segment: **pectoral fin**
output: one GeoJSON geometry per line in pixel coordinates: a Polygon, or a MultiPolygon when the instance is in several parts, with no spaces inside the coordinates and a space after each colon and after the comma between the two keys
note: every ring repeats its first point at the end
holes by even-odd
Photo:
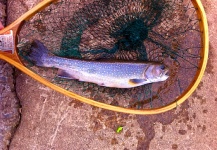
{"type": "Polygon", "coordinates": [[[129,82],[129,84],[134,85],[139,85],[147,81],[147,79],[130,79],[129,82]]]}
{"type": "Polygon", "coordinates": [[[58,69],[57,76],[62,78],[71,79],[75,79],[71,73],[66,70],[58,69]]]}

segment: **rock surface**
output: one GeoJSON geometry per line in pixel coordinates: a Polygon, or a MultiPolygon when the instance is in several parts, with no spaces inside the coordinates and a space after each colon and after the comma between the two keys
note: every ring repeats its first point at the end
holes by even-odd
{"type": "MultiPolygon", "coordinates": [[[[13,70],[12,66],[1,60],[0,61],[0,150],[4,150],[8,149],[11,139],[13,136],[15,130],[19,122],[20,117],[19,108],[19,102],[16,96],[14,85],[13,70]]],[[[0,0],[0,20],[5,26],[5,20],[6,14],[5,10],[6,6],[6,1],[4,0],[0,0]]]]}
{"type": "MultiPolygon", "coordinates": [[[[58,149],[65,150],[72,149],[76,150],[96,149],[138,150],[145,150],[149,149],[153,150],[170,149],[190,149],[194,150],[199,149],[208,150],[217,148],[217,118],[216,120],[217,113],[216,109],[217,105],[217,97],[215,93],[217,92],[217,68],[215,67],[217,64],[217,44],[216,36],[217,32],[216,13],[216,8],[217,0],[210,1],[208,0],[202,0],[209,20],[210,42],[210,56],[207,68],[203,79],[198,88],[191,97],[176,109],[170,111],[159,115],[146,116],[130,115],[104,110],[84,104],[64,96],[44,86],[27,76],[21,73],[17,76],[16,87],[17,95],[21,101],[22,107],[22,115],[21,122],[9,148],[12,149],[20,149],[24,150],[29,149],[58,149]],[[114,132],[119,126],[123,126],[123,131],[119,133],[114,132]]],[[[31,8],[30,1],[26,0],[24,5],[18,7],[27,6],[31,8]]]]}
{"type": "Polygon", "coordinates": [[[12,66],[11,66],[5,62],[1,61],[0,62],[0,149],[2,150],[6,150],[10,143],[11,139],[13,136],[15,130],[19,122],[20,117],[19,110],[19,102],[16,96],[16,95],[14,87],[13,71],[12,66]]]}

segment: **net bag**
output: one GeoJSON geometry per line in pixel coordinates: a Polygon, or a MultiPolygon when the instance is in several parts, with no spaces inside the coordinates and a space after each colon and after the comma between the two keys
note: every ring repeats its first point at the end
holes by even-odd
{"type": "Polygon", "coordinates": [[[24,65],[53,84],[62,88],[57,90],[69,96],[98,107],[121,112],[140,114],[153,114],[163,112],[173,108],[187,99],[196,88],[200,81],[204,71],[206,64],[208,52],[208,42],[206,18],[201,4],[199,0],[98,0],[93,0],[89,1],[83,0],[76,1],[68,0],[62,0],[54,3],[44,10],[38,13],[30,20],[25,22],[21,30],[18,35],[19,42],[18,43],[19,55],[24,65]],[[141,61],[161,62],[170,68],[170,77],[164,82],[149,84],[138,87],[127,89],[109,88],[96,85],[96,84],[74,80],[65,79],[57,77],[57,69],[53,68],[44,68],[35,66],[28,58],[30,51],[31,44],[34,39],[40,40],[53,54],[61,57],[94,60],[106,59],[110,60],[141,61]]]}

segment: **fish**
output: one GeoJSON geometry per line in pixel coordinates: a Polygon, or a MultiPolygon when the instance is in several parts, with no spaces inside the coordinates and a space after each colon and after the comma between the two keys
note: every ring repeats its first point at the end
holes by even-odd
{"type": "Polygon", "coordinates": [[[119,61],[104,61],[88,60],[60,57],[53,54],[45,47],[43,43],[38,40],[34,40],[31,47],[31,51],[28,57],[36,66],[43,67],[56,68],[58,69],[57,73],[57,77],[69,79],[74,79],[85,82],[89,82],[97,84],[101,86],[116,88],[131,88],[151,83],[165,81],[169,77],[168,73],[169,69],[164,64],[155,62],[119,61]]]}

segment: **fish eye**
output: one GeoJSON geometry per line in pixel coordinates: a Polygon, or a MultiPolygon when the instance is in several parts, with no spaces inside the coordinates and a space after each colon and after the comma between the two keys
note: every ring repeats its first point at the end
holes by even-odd
{"type": "Polygon", "coordinates": [[[160,67],[163,71],[166,67],[164,65],[161,65],[160,67]]]}

